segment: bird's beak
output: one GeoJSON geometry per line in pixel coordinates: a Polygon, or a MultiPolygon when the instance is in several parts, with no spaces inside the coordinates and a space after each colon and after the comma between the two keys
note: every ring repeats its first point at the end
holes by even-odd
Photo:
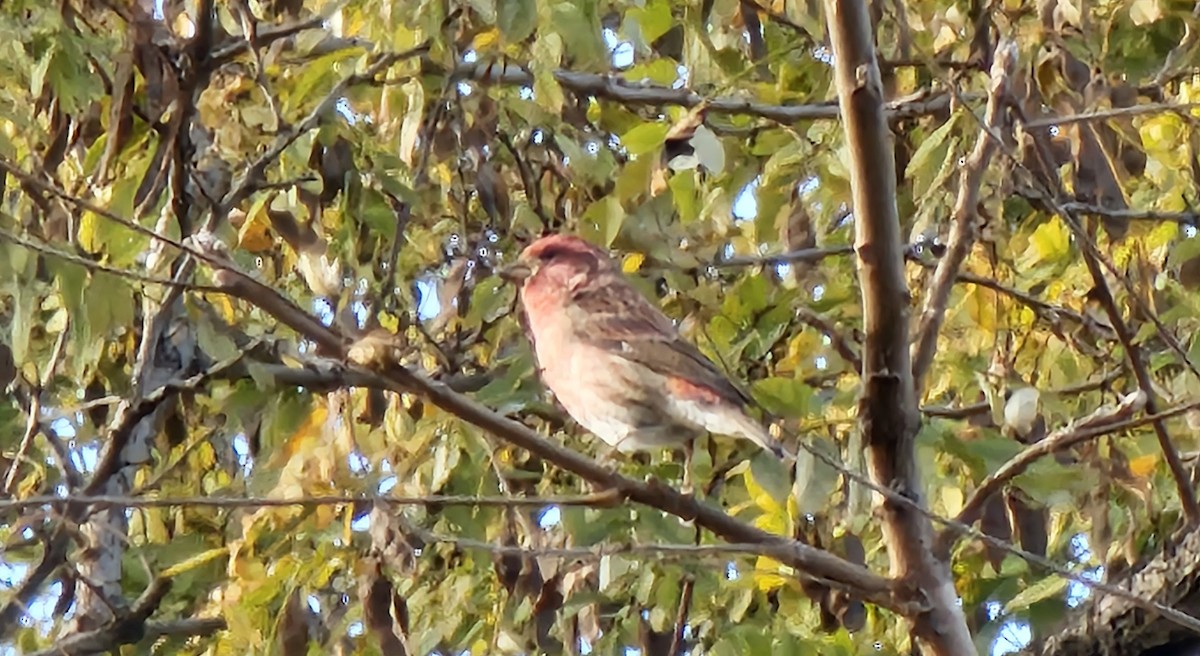
{"type": "Polygon", "coordinates": [[[517,262],[497,270],[497,274],[506,281],[517,284],[521,283],[533,274],[533,269],[527,264],[521,261],[517,262]]]}

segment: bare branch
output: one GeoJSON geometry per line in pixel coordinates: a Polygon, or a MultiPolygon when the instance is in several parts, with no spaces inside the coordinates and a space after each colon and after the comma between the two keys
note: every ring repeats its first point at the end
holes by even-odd
{"type": "Polygon", "coordinates": [[[140,508],[199,507],[226,509],[280,507],[300,507],[309,508],[331,505],[353,505],[365,510],[377,502],[400,506],[421,506],[526,507],[541,508],[549,506],[574,507],[612,507],[614,498],[611,494],[587,494],[542,497],[437,495],[418,496],[350,495],[328,495],[288,498],[254,497],[160,497],[105,495],[46,495],[0,500],[0,510],[20,510],[39,507],[50,507],[64,510],[73,506],[88,507],[92,510],[103,508],[140,508]]]}
{"type": "Polygon", "coordinates": [[[1138,210],[1134,209],[1120,210],[1076,202],[1066,202],[1061,205],[1067,211],[1082,214],[1098,215],[1105,218],[1130,221],[1173,222],[1187,224],[1195,224],[1200,222],[1200,213],[1194,211],[1170,212],[1155,210],[1138,210]]]}
{"type": "Polygon", "coordinates": [[[774,255],[752,256],[736,256],[714,262],[712,266],[718,268],[765,265],[773,265],[797,263],[808,263],[817,262],[831,256],[849,255],[854,253],[854,248],[850,246],[835,246],[837,247],[804,249],[774,255]]]}
{"type": "Polygon", "coordinates": [[[34,437],[39,431],[42,408],[41,395],[45,387],[49,385],[55,375],[65,353],[66,339],[70,329],[70,322],[60,331],[47,364],[29,397],[29,403],[26,427],[16,453],[4,480],[3,490],[5,495],[10,495],[20,465],[25,459],[34,437]]]}
{"type": "MultiPolygon", "coordinates": [[[[1117,406],[1103,407],[1086,416],[1076,420],[1042,440],[1028,447],[983,480],[968,499],[956,517],[956,521],[969,525],[977,520],[988,498],[1000,490],[1011,480],[1022,473],[1036,460],[1084,441],[1173,417],[1187,412],[1200,406],[1200,402],[1194,402],[1173,408],[1160,414],[1150,415],[1133,420],[1129,419],[1145,406],[1146,396],[1139,392],[1125,396],[1117,406]]],[[[948,530],[939,537],[939,547],[947,550],[951,537],[948,530]]]]}
{"type": "MultiPolygon", "coordinates": [[[[1047,201],[1069,228],[1080,247],[1084,261],[1093,282],[1092,292],[1104,310],[1124,350],[1140,389],[1146,396],[1145,408],[1150,415],[1158,414],[1157,393],[1144,361],[1141,350],[1117,306],[1105,275],[1104,266],[1111,271],[1116,270],[1100,251],[1097,244],[1084,228],[1077,214],[1058,204],[1058,199],[1065,198],[1066,194],[1059,179],[1048,172],[1058,170],[1051,164],[1054,160],[1045,138],[1034,138],[1033,142],[1044,171],[1041,175],[1035,174],[1035,179],[1046,189],[1047,201]]],[[[1187,521],[1192,526],[1200,525],[1200,504],[1179,455],[1163,422],[1153,421],[1154,431],[1168,467],[1172,474],[1187,521]]],[[[1182,360],[1194,369],[1193,365],[1185,354],[1182,360]]],[[[1141,305],[1139,295],[1131,294],[1141,305]]]]}
{"type": "Polygon", "coordinates": [[[338,81],[310,113],[299,123],[278,135],[274,141],[264,152],[243,168],[244,172],[214,210],[214,216],[222,217],[254,191],[260,183],[268,167],[298,138],[317,127],[321,119],[329,114],[348,89],[357,84],[373,82],[377,75],[397,62],[426,53],[430,47],[427,43],[401,53],[388,53],[380,56],[361,73],[354,73],[338,81]]]}
{"type": "MultiPolygon", "coordinates": [[[[210,286],[190,283],[148,275],[137,271],[115,267],[55,248],[45,243],[28,239],[0,228],[0,239],[19,245],[32,251],[70,263],[94,272],[101,272],[132,281],[169,287],[177,287],[196,292],[219,292],[218,288],[210,286]]],[[[6,216],[1,212],[0,216],[6,216]]]]}
{"type": "MultiPolygon", "coordinates": [[[[783,124],[793,124],[806,121],[836,119],[841,114],[838,105],[832,100],[814,104],[774,105],[736,97],[707,97],[689,89],[630,82],[617,75],[586,73],[559,69],[553,75],[561,86],[572,91],[628,105],[696,107],[704,103],[707,113],[715,114],[755,116],[783,124]]],[[[481,84],[496,84],[526,86],[534,84],[533,76],[526,68],[510,62],[485,61],[477,63],[460,65],[451,75],[452,80],[471,80],[481,84]]],[[[884,111],[889,121],[910,118],[946,111],[950,105],[950,94],[923,90],[911,95],[884,102],[884,111]]]]}
{"type": "Polygon", "coordinates": [[[954,207],[946,252],[940,259],[929,284],[919,322],[916,339],[912,349],[914,388],[920,393],[924,377],[935,356],[938,338],[952,288],[962,265],[973,248],[976,240],[979,198],[985,172],[998,146],[992,135],[1008,126],[1009,82],[1016,69],[1017,50],[1014,41],[1002,40],[997,46],[992,65],[988,103],[984,121],[988,129],[981,131],[974,148],[961,171],[957,199],[954,207]]]}
{"type": "MultiPolygon", "coordinates": [[[[989,412],[991,408],[989,402],[984,401],[957,407],[929,406],[923,406],[920,411],[926,416],[950,419],[964,419],[972,416],[989,412]]],[[[1046,390],[1041,393],[1046,394],[1064,396],[1072,396],[1080,393],[1105,387],[1117,379],[1123,372],[1119,369],[1115,369],[1096,379],[1073,385],[1055,389],[1046,390]]]]}
{"type": "Polygon", "coordinates": [[[1200,107],[1200,102],[1188,103],[1155,103],[1083,113],[1073,115],[1055,116],[1032,120],[1025,122],[1025,126],[1031,130],[1063,125],[1072,123],[1087,122],[1142,115],[1164,113],[1174,113],[1183,114],[1200,107]]]}
{"type": "MultiPolygon", "coordinates": [[[[289,24],[265,28],[257,31],[256,38],[256,43],[260,48],[276,41],[290,37],[306,30],[321,28],[325,23],[326,17],[318,15],[303,21],[289,24]]],[[[214,49],[206,60],[206,65],[213,70],[227,63],[240,54],[250,50],[252,44],[246,39],[238,39],[232,42],[214,49]]]]}
{"type": "Polygon", "coordinates": [[[119,630],[124,627],[108,627],[77,634],[58,641],[53,647],[31,653],[30,656],[80,656],[107,652],[122,645],[155,640],[166,637],[206,637],[223,630],[228,626],[223,618],[194,618],[192,619],[157,621],[146,621],[138,633],[129,633],[119,630]]]}

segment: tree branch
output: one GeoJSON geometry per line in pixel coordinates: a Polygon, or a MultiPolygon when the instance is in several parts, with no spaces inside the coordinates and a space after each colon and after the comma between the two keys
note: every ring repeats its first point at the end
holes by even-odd
{"type": "Polygon", "coordinates": [[[954,206],[946,253],[940,258],[929,284],[920,317],[916,340],[912,348],[912,361],[914,384],[918,394],[923,388],[923,379],[934,358],[941,327],[952,288],[962,265],[973,248],[976,240],[979,197],[984,175],[997,148],[993,135],[1008,126],[1009,81],[1016,68],[1017,51],[1015,42],[1001,40],[994,53],[986,114],[984,120],[987,128],[981,131],[974,148],[961,171],[957,198],[954,206]]]}
{"type": "MultiPolygon", "coordinates": [[[[677,106],[693,108],[703,104],[708,113],[715,114],[755,116],[783,124],[793,124],[805,121],[837,119],[841,113],[835,101],[806,104],[774,105],[736,97],[707,97],[689,89],[631,82],[617,75],[586,73],[560,69],[554,72],[555,79],[563,87],[571,91],[631,106],[677,106]]],[[[461,65],[450,74],[453,80],[471,80],[483,85],[492,84],[527,86],[534,84],[533,76],[525,67],[507,61],[484,61],[461,65]]],[[[923,90],[914,94],[884,102],[884,110],[889,121],[923,116],[945,111],[950,107],[951,97],[948,93],[923,90]]]]}
{"type": "MultiPolygon", "coordinates": [[[[983,480],[971,495],[955,518],[959,522],[969,525],[978,520],[984,505],[991,495],[999,491],[1010,481],[1021,474],[1036,460],[1084,441],[1176,416],[1200,406],[1200,402],[1193,402],[1170,410],[1161,414],[1144,417],[1130,421],[1131,417],[1145,407],[1146,397],[1140,391],[1124,397],[1118,405],[1100,408],[1088,415],[1076,420],[1022,451],[983,480]]],[[[939,551],[948,550],[954,536],[947,529],[938,537],[939,551]]]]}
{"type": "Polygon", "coordinates": [[[901,503],[888,496],[881,501],[883,532],[894,578],[906,581],[926,602],[920,613],[909,616],[914,633],[931,655],[960,656],[976,652],[962,612],[947,563],[936,558],[928,548],[933,539],[932,527],[921,500],[922,486],[916,466],[915,441],[919,418],[909,353],[908,329],[910,296],[905,284],[904,266],[906,250],[902,241],[896,201],[895,157],[884,112],[882,80],[876,60],[869,11],[862,0],[825,0],[828,29],[836,66],[836,84],[852,161],[851,170],[859,277],[864,309],[863,390],[859,405],[860,424],[872,480],[910,503],[901,503]]]}
{"type": "MultiPolygon", "coordinates": [[[[1046,172],[1058,170],[1051,164],[1054,160],[1045,138],[1035,137],[1033,141],[1037,155],[1041,159],[1043,174],[1035,177],[1046,189],[1049,204],[1068,226],[1080,248],[1086,266],[1092,278],[1094,286],[1092,290],[1111,323],[1124,350],[1140,389],[1146,395],[1145,408],[1150,415],[1158,414],[1157,394],[1138,345],[1133,342],[1134,337],[1112,295],[1103,267],[1107,263],[1094,240],[1085,230],[1076,213],[1068,210],[1058,203],[1058,199],[1067,197],[1060,181],[1055,175],[1046,172]]],[[[1200,506],[1190,480],[1163,421],[1154,421],[1152,425],[1167,465],[1172,474],[1188,524],[1194,527],[1200,525],[1200,506]]],[[[1184,362],[1191,366],[1185,353],[1184,362]]]]}
{"type": "MultiPolygon", "coordinates": [[[[653,480],[645,483],[625,477],[574,451],[545,439],[525,426],[502,416],[443,385],[399,365],[390,363],[379,374],[398,389],[420,395],[439,408],[504,440],[614,493],[618,497],[631,500],[695,522],[732,543],[758,544],[771,552],[770,557],[805,573],[849,587],[865,600],[887,608],[909,610],[910,600],[898,594],[888,580],[829,553],[762,530],[738,520],[715,508],[653,480]]],[[[346,339],[300,309],[273,290],[242,275],[226,275],[217,270],[213,279],[231,295],[252,303],[300,332],[302,336],[316,343],[332,357],[345,359],[350,346],[346,339]]],[[[220,260],[215,238],[209,236],[195,242],[210,248],[211,260],[220,260]]]]}

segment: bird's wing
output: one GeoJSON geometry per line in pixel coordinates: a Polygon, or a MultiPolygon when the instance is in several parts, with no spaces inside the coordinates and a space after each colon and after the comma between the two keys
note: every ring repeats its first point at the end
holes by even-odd
{"type": "Polygon", "coordinates": [[[594,281],[602,284],[583,285],[575,290],[572,299],[582,319],[577,325],[586,326],[587,333],[578,336],[595,345],[679,382],[681,386],[678,391],[741,405],[749,404],[752,400],[744,391],[730,381],[724,373],[692,344],[681,337],[671,320],[621,278],[594,281]]]}

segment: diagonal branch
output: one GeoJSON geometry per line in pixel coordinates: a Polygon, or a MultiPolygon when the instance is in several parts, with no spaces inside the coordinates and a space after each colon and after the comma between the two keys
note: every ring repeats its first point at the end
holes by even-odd
{"type": "Polygon", "coordinates": [[[226,629],[227,625],[223,618],[193,618],[189,619],[144,622],[137,633],[123,632],[124,626],[103,628],[76,634],[58,641],[53,647],[32,653],[28,656],[81,656],[107,652],[123,645],[169,637],[206,637],[226,629]]]}
{"type": "MultiPolygon", "coordinates": [[[[1145,407],[1146,396],[1139,392],[1125,396],[1117,406],[1103,407],[1057,431],[1025,449],[983,480],[971,495],[955,518],[960,523],[971,524],[978,519],[988,498],[999,491],[1013,479],[1023,473],[1036,460],[1084,441],[1176,416],[1187,412],[1200,406],[1200,402],[1194,402],[1171,409],[1163,413],[1131,420],[1133,416],[1145,407]]],[[[939,550],[948,549],[954,536],[951,531],[945,530],[939,537],[938,544],[939,550]]]]}
{"type": "MultiPolygon", "coordinates": [[[[836,582],[852,589],[863,599],[887,608],[909,610],[908,600],[899,595],[888,580],[829,553],[765,531],[738,520],[720,510],[654,481],[644,483],[625,477],[574,451],[545,439],[526,426],[502,416],[440,383],[390,362],[379,374],[398,388],[421,396],[439,408],[508,442],[614,493],[617,497],[631,500],[695,522],[730,542],[759,544],[771,552],[771,557],[803,573],[836,582]]],[[[238,275],[223,275],[224,271],[216,271],[213,277],[218,285],[224,285],[228,294],[250,302],[296,330],[332,357],[345,359],[350,346],[345,338],[279,295],[275,290],[238,275]]],[[[214,259],[218,257],[214,238],[196,240],[214,249],[214,259]]]]}
{"type": "Polygon", "coordinates": [[[953,212],[946,253],[939,261],[930,282],[919,321],[916,342],[912,348],[914,388],[920,393],[923,379],[935,356],[939,334],[953,285],[961,267],[973,248],[976,240],[979,198],[984,175],[997,148],[993,135],[1005,129],[1009,123],[1006,110],[1009,99],[1009,84],[1016,67],[1016,44],[1010,41],[1001,41],[997,46],[992,65],[988,104],[984,121],[988,128],[981,131],[974,148],[961,172],[957,197],[953,212]]]}
{"type": "MultiPolygon", "coordinates": [[[[1080,248],[1085,264],[1093,281],[1093,292],[1106,314],[1124,349],[1139,388],[1146,396],[1145,410],[1153,416],[1159,412],[1156,392],[1139,346],[1132,341],[1134,337],[1115,302],[1103,268],[1104,257],[1093,239],[1085,230],[1077,214],[1059,205],[1058,200],[1066,197],[1060,180],[1047,172],[1056,170],[1050,163],[1054,161],[1045,139],[1035,135],[1033,139],[1037,155],[1042,163],[1043,173],[1034,177],[1047,191],[1047,202],[1068,226],[1080,248]]],[[[1192,526],[1200,525],[1200,504],[1178,452],[1163,422],[1157,419],[1152,425],[1166,462],[1174,480],[1187,521],[1192,526]]]]}
{"type": "Polygon", "coordinates": [[[272,144],[260,155],[244,167],[244,172],[233,187],[222,199],[219,207],[214,210],[215,216],[224,216],[234,207],[256,190],[266,171],[294,141],[313,129],[333,110],[337,103],[353,85],[374,81],[377,75],[399,61],[425,54],[429,49],[430,44],[426,43],[400,53],[388,53],[378,57],[361,73],[355,73],[340,79],[310,113],[299,123],[278,135],[272,144]]]}

